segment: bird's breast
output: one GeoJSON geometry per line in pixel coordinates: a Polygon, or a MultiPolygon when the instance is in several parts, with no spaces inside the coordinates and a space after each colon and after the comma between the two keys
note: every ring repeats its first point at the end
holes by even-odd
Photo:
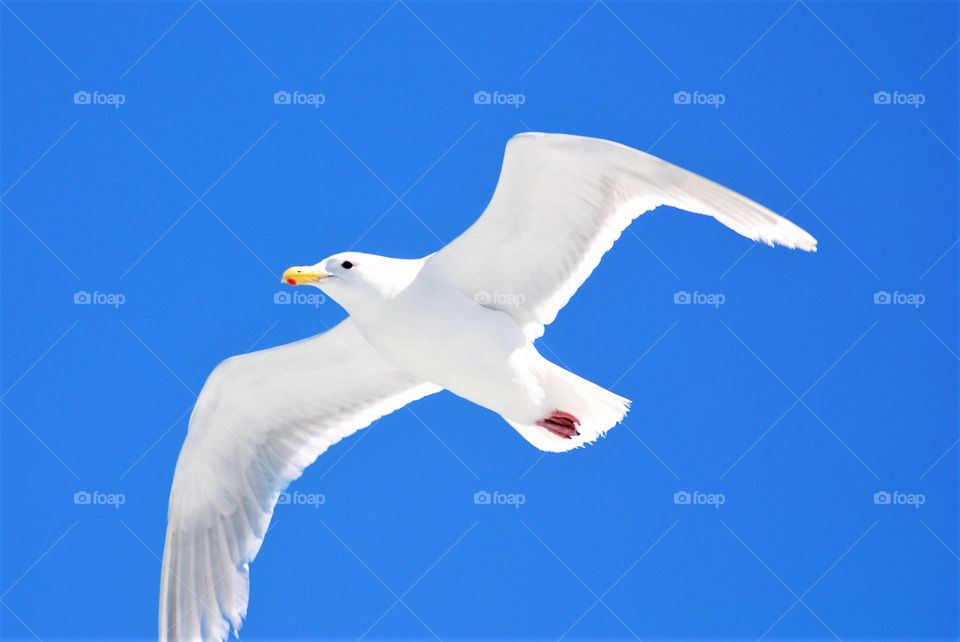
{"type": "Polygon", "coordinates": [[[452,389],[454,384],[461,385],[472,377],[492,375],[507,376],[509,356],[529,343],[516,322],[504,313],[482,307],[458,291],[433,286],[429,287],[413,287],[383,306],[379,313],[357,322],[368,341],[403,368],[431,382],[452,389]]]}

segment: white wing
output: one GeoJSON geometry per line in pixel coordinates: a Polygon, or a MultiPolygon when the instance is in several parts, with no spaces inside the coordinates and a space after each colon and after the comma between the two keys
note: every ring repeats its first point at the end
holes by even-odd
{"type": "Polygon", "coordinates": [[[815,251],[817,241],[803,229],[754,202],[718,184],[641,151],[605,140],[566,135],[533,133],[516,135],[508,142],[499,181],[494,194],[482,216],[467,231],[429,259],[424,269],[456,286],[461,291],[513,316],[531,338],[539,337],[588,276],[634,218],[663,204],[710,216],[742,235],[761,242],[815,251]]]}
{"type": "Polygon", "coordinates": [[[329,332],[303,341],[226,360],[213,371],[202,390],[190,420],[189,430],[177,464],[171,495],[162,572],[159,623],[159,640],[225,640],[231,623],[236,633],[247,611],[249,579],[248,566],[260,548],[280,491],[332,444],[412,401],[441,389],[420,381],[393,365],[364,340],[351,320],[346,320],[329,332]]]}

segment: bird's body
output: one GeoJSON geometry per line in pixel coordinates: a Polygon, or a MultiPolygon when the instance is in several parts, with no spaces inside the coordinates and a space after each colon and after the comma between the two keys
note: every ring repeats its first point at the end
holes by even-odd
{"type": "Polygon", "coordinates": [[[385,355],[410,372],[458,395],[502,413],[497,406],[513,393],[510,356],[526,346],[526,340],[516,323],[503,313],[483,307],[454,289],[428,275],[419,275],[411,285],[393,299],[383,303],[381,310],[369,318],[363,314],[352,315],[363,337],[385,355]],[[477,382],[490,384],[490,390],[479,389],[477,382]]]}
{"type": "Polygon", "coordinates": [[[567,135],[523,134],[510,139],[495,194],[478,222],[444,248],[422,259],[396,259],[352,252],[335,255],[312,266],[288,269],[282,278],[290,284],[318,287],[346,309],[350,317],[323,334],[292,344],[227,359],[212,372],[199,395],[177,465],[171,492],[160,596],[160,640],[225,640],[231,627],[237,632],[246,614],[249,591],[249,563],[257,555],[280,491],[331,445],[408,403],[444,389],[497,413],[533,445],[544,451],[562,452],[592,443],[624,418],[630,402],[544,359],[533,344],[635,217],[664,204],[711,217],[749,239],[813,251],[817,241],[798,226],[733,191],[645,153],[612,142],[567,135]]]}
{"type": "Polygon", "coordinates": [[[486,305],[485,297],[470,297],[424,268],[427,260],[420,260],[416,277],[404,288],[377,301],[376,305],[351,312],[351,316],[364,338],[385,356],[407,371],[476,404],[496,412],[542,450],[563,451],[590,441],[613,425],[626,413],[628,402],[568,372],[544,358],[512,316],[486,305]],[[578,417],[582,439],[573,441],[535,430],[536,423],[554,410],[562,410],[578,417]]]}

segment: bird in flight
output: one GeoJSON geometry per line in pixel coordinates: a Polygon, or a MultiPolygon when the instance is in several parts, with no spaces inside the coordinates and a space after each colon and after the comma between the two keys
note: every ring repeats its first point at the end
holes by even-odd
{"type": "Polygon", "coordinates": [[[609,141],[570,135],[527,133],[509,139],[496,191],[479,220],[437,253],[418,259],[399,259],[355,252],[338,253],[315,264],[287,269],[281,278],[290,285],[317,287],[347,310],[349,317],[328,332],[291,344],[229,358],[214,368],[198,397],[173,477],[162,569],[159,618],[159,640],[223,640],[240,629],[248,607],[249,565],[259,551],[280,492],[330,446],[411,402],[444,389],[497,413],[526,440],[542,451],[563,452],[592,443],[623,419],[631,402],[546,360],[534,344],[629,224],[641,214],[665,205],[710,217],[743,236],[772,245],[816,251],[816,239],[795,224],[731,190],[649,154],[609,141]]]}

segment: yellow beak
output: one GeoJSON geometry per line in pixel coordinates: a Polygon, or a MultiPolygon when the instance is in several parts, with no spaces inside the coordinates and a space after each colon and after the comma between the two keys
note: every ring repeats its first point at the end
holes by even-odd
{"type": "Polygon", "coordinates": [[[331,276],[330,274],[322,271],[317,271],[313,268],[308,266],[295,266],[287,269],[282,276],[282,281],[291,285],[303,285],[318,282],[331,276]]]}

